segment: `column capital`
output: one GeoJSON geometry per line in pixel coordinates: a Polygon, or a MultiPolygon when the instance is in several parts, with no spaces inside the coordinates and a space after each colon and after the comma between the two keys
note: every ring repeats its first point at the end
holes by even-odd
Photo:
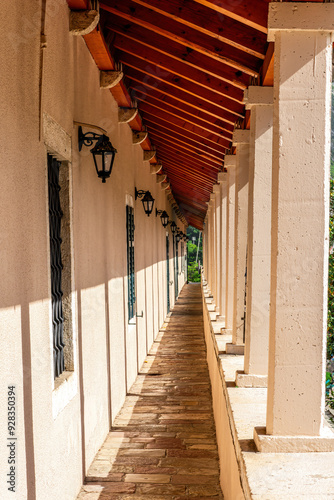
{"type": "Polygon", "coordinates": [[[265,105],[273,105],[273,87],[249,86],[244,92],[244,102],[246,106],[246,109],[250,109],[254,106],[265,105]]]}
{"type": "Polygon", "coordinates": [[[231,167],[236,167],[236,155],[225,155],[224,160],[224,165],[226,168],[231,167]]]}
{"type": "MultiPolygon", "coordinates": [[[[226,172],[219,172],[217,179],[217,180],[218,183],[222,183],[227,182],[228,178],[228,173],[226,172]]],[[[232,155],[230,156],[234,156],[236,155],[232,155]]]]}
{"type": "Polygon", "coordinates": [[[242,144],[249,144],[250,140],[250,130],[242,129],[235,129],[233,135],[233,140],[232,138],[233,145],[242,144]]]}
{"type": "Polygon", "coordinates": [[[220,187],[219,184],[215,184],[214,186],[213,184],[213,193],[216,194],[220,191],[220,187]]]}
{"type": "Polygon", "coordinates": [[[214,202],[215,200],[215,195],[216,194],[212,193],[210,195],[210,202],[214,202]]]}
{"type": "Polygon", "coordinates": [[[282,3],[274,2],[269,4],[268,21],[268,41],[275,41],[275,33],[283,31],[316,31],[334,33],[334,4],[330,3],[301,3],[297,2],[289,3],[282,3]]]}

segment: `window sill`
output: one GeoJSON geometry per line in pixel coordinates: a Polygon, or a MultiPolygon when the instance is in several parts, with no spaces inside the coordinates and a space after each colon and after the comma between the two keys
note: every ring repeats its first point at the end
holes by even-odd
{"type": "Polygon", "coordinates": [[[52,395],[52,410],[54,421],[59,414],[67,405],[74,397],[78,393],[77,375],[72,371],[64,371],[62,375],[55,380],[55,384],[54,389],[52,395]]]}

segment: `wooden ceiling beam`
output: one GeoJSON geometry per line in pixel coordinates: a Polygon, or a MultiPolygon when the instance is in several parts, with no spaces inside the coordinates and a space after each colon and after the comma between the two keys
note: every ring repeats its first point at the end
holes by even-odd
{"type": "MultiPolygon", "coordinates": [[[[184,193],[189,193],[191,189],[191,186],[197,185],[198,181],[195,179],[189,179],[191,178],[184,179],[178,175],[171,175],[171,178],[168,180],[173,188],[173,192],[176,196],[176,191],[181,192],[183,189],[184,193]]],[[[196,192],[193,194],[198,196],[197,202],[198,201],[204,204],[206,202],[202,200],[210,197],[210,189],[201,189],[197,188],[196,192]]]]}
{"type": "Polygon", "coordinates": [[[198,101],[198,104],[202,109],[209,105],[223,112],[226,118],[230,123],[239,118],[243,118],[243,104],[228,99],[200,86],[185,79],[161,70],[155,66],[148,65],[146,62],[133,55],[122,52],[119,52],[119,59],[125,66],[143,74],[154,80],[154,85],[159,89],[160,82],[171,87],[170,93],[177,90],[179,94],[184,96],[183,99],[186,103],[189,95],[198,101]]]}
{"type": "Polygon", "coordinates": [[[203,206],[199,206],[194,203],[192,203],[192,200],[183,195],[178,192],[175,196],[175,198],[179,206],[183,213],[183,208],[184,208],[189,211],[191,211],[192,215],[197,217],[202,218],[205,216],[205,209],[203,206]]]}
{"type": "Polygon", "coordinates": [[[138,101],[145,102],[153,106],[170,113],[170,114],[190,123],[198,125],[209,132],[214,134],[227,140],[232,140],[234,126],[218,119],[213,120],[212,118],[203,111],[195,110],[189,106],[178,102],[170,97],[165,95],[158,90],[142,86],[140,91],[133,81],[130,80],[129,87],[133,92],[134,97],[138,101]]]}
{"type": "Polygon", "coordinates": [[[159,34],[144,28],[133,23],[129,23],[121,18],[115,16],[108,18],[108,22],[104,28],[116,34],[120,34],[122,38],[134,41],[140,46],[144,46],[155,50],[162,54],[166,55],[195,69],[201,68],[205,68],[205,72],[209,75],[227,83],[239,89],[243,90],[248,87],[249,79],[249,75],[238,71],[222,63],[220,63],[200,53],[171,40],[166,44],[166,38],[159,34]]]}
{"type": "Polygon", "coordinates": [[[217,174],[220,171],[211,169],[206,166],[207,165],[203,166],[195,162],[191,159],[180,154],[176,157],[174,151],[162,149],[161,151],[160,158],[163,165],[164,171],[167,166],[167,175],[171,170],[175,173],[182,172],[182,175],[188,175],[194,177],[201,182],[200,186],[204,187],[205,186],[211,190],[213,182],[216,182],[217,174]]]}
{"type": "MultiPolygon", "coordinates": [[[[184,180],[177,175],[173,175],[169,181],[173,189],[173,194],[174,192],[176,197],[177,193],[189,194],[191,187],[198,182],[195,180],[184,180]]],[[[210,191],[208,190],[198,189],[194,195],[190,194],[190,197],[192,197],[195,203],[200,204],[198,205],[203,205],[203,210],[205,207],[206,202],[202,200],[210,197],[210,191]],[[194,196],[197,196],[196,200],[194,196]]]]}
{"type": "Polygon", "coordinates": [[[199,126],[184,121],[164,111],[150,105],[150,104],[143,102],[139,102],[139,108],[145,116],[145,120],[147,119],[152,121],[151,117],[154,117],[155,124],[160,121],[171,124],[177,127],[196,135],[200,138],[206,139],[208,142],[212,143],[212,148],[216,148],[216,150],[220,151],[224,148],[229,148],[232,142],[225,139],[226,138],[219,137],[203,129],[199,126]]]}
{"type": "Polygon", "coordinates": [[[215,182],[219,168],[215,169],[211,167],[204,163],[195,161],[193,157],[185,155],[183,152],[176,151],[171,148],[172,147],[162,146],[159,153],[159,158],[164,166],[164,162],[169,162],[170,166],[177,165],[177,168],[180,169],[184,168],[186,171],[190,171],[197,175],[202,179],[210,184],[215,182]]]}
{"type": "Polygon", "coordinates": [[[220,144],[218,144],[215,142],[202,135],[200,135],[190,130],[188,130],[181,126],[179,126],[171,121],[162,120],[159,116],[157,117],[151,115],[145,114],[145,123],[154,127],[160,127],[170,131],[175,132],[183,137],[191,139],[200,143],[206,146],[212,150],[216,152],[221,154],[225,154],[226,148],[220,144]]]}
{"type": "Polygon", "coordinates": [[[150,130],[150,135],[155,145],[159,148],[161,144],[172,147],[181,152],[185,154],[190,154],[196,162],[200,160],[204,162],[209,166],[220,168],[222,167],[222,161],[207,156],[200,153],[198,149],[196,151],[195,147],[190,147],[181,143],[177,141],[173,138],[165,136],[165,137],[153,130],[150,130]]]}
{"type": "Polygon", "coordinates": [[[163,140],[171,140],[176,143],[199,151],[200,156],[209,157],[217,161],[219,161],[220,165],[223,163],[223,158],[224,154],[216,154],[204,146],[199,143],[195,141],[188,140],[170,131],[165,129],[161,130],[160,127],[154,127],[147,125],[147,128],[150,134],[153,133],[157,136],[163,140]]]}
{"type": "Polygon", "coordinates": [[[181,6],[179,0],[133,0],[133,2],[153,10],[189,27],[197,30],[204,34],[226,43],[236,48],[261,59],[264,59],[267,39],[265,34],[251,27],[243,25],[231,18],[225,17],[224,21],[217,15],[212,15],[212,10],[207,7],[201,5],[183,1],[181,6]],[[210,22],[206,22],[209,18],[210,22]]]}
{"type": "Polygon", "coordinates": [[[138,94],[141,90],[142,86],[143,86],[155,89],[180,102],[183,104],[188,105],[197,110],[202,111],[216,119],[225,121],[227,124],[235,126],[236,116],[227,115],[221,108],[218,108],[207,103],[202,102],[194,96],[189,95],[162,82],[157,83],[153,78],[151,79],[146,76],[146,80],[139,71],[131,69],[127,69],[127,77],[132,80],[138,82],[139,86],[132,86],[138,94]]]}
{"type": "Polygon", "coordinates": [[[193,0],[197,3],[212,9],[219,14],[222,23],[226,16],[246,25],[255,28],[263,33],[267,33],[268,6],[269,0],[245,0],[233,2],[234,1],[218,0],[193,0]]]}
{"type": "Polygon", "coordinates": [[[158,152],[160,159],[160,155],[163,151],[169,155],[174,157],[176,162],[178,162],[178,158],[182,158],[190,164],[197,165],[198,167],[202,167],[203,171],[209,171],[207,170],[218,172],[221,166],[212,164],[213,163],[202,159],[190,153],[185,151],[177,146],[164,142],[160,142],[158,152]]]}
{"type": "Polygon", "coordinates": [[[169,39],[170,39],[199,52],[251,76],[257,77],[258,73],[259,59],[253,56],[217,40],[213,42],[212,38],[188,27],[180,25],[180,23],[168,18],[139,5],[134,5],[131,0],[103,0],[100,4],[100,8],[112,14],[123,18],[130,22],[133,22],[154,32],[157,32],[169,39]]]}
{"type": "Polygon", "coordinates": [[[203,186],[198,187],[195,180],[191,177],[187,177],[185,180],[183,176],[179,175],[181,174],[173,173],[175,174],[171,174],[171,181],[169,181],[173,183],[177,180],[187,191],[189,190],[193,190],[194,195],[200,196],[199,200],[202,200],[202,197],[205,196],[210,197],[210,196],[212,189],[208,188],[203,188],[203,186]],[[185,186],[189,186],[188,188],[185,186]]]}
{"type": "Polygon", "coordinates": [[[273,86],[274,80],[274,42],[269,42],[268,47],[263,65],[261,69],[261,81],[263,86],[273,86]]]}
{"type": "Polygon", "coordinates": [[[211,134],[213,134],[220,138],[227,140],[228,142],[232,140],[233,133],[228,131],[223,132],[222,129],[200,119],[195,117],[188,118],[188,114],[181,108],[172,107],[165,103],[165,101],[160,101],[153,98],[149,96],[144,97],[135,94],[137,101],[145,103],[159,110],[164,111],[177,118],[193,125],[201,127],[202,129],[211,134]]]}
{"type": "Polygon", "coordinates": [[[204,217],[205,213],[205,209],[203,206],[199,206],[190,199],[184,196],[178,192],[179,193],[175,194],[175,198],[181,210],[183,211],[181,207],[185,207],[190,211],[191,211],[194,216],[200,217],[204,217]]]}
{"type": "Polygon", "coordinates": [[[160,53],[153,48],[149,48],[127,38],[117,35],[113,42],[113,46],[120,51],[121,56],[117,59],[123,61],[125,53],[142,60],[161,70],[158,74],[164,75],[165,71],[186,80],[214,93],[236,102],[240,105],[243,101],[243,91],[232,86],[215,77],[209,76],[205,71],[205,67],[196,68],[190,67],[183,62],[178,61],[169,56],[160,53]]]}

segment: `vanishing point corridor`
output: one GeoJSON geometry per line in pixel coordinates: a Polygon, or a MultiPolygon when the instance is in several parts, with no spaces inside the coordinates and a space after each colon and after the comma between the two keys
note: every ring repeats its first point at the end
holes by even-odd
{"type": "Polygon", "coordinates": [[[139,374],[126,399],[124,406],[116,418],[112,429],[89,470],[85,483],[77,500],[129,500],[133,498],[151,500],[181,500],[191,497],[198,499],[223,499],[219,484],[219,468],[209,380],[204,339],[201,294],[200,284],[189,284],[184,286],[168,322],[161,329],[139,374]]]}

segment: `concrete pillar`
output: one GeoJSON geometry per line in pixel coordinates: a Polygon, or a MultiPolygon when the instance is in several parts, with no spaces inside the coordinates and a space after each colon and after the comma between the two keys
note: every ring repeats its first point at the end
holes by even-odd
{"type": "Polygon", "coordinates": [[[215,266],[215,286],[216,290],[215,299],[216,311],[220,318],[221,313],[220,309],[221,283],[221,228],[221,199],[220,194],[221,192],[219,184],[213,186],[213,190],[215,198],[215,255],[216,259],[215,266]]]}
{"type": "Polygon", "coordinates": [[[236,167],[236,155],[225,155],[224,164],[225,168],[227,168],[227,188],[226,219],[227,223],[226,232],[226,309],[225,328],[228,332],[232,332],[233,318],[233,307],[234,285],[234,243],[235,221],[235,213],[236,167]]]}
{"type": "Polygon", "coordinates": [[[215,236],[216,216],[215,199],[215,195],[211,192],[210,198],[210,202],[211,208],[210,212],[211,222],[211,232],[210,236],[211,256],[211,266],[210,264],[211,272],[211,283],[210,288],[216,305],[216,241],[215,236]]]}
{"type": "Polygon", "coordinates": [[[220,212],[220,225],[221,229],[220,234],[220,274],[221,278],[220,283],[220,302],[219,307],[221,319],[226,319],[226,288],[227,278],[226,274],[227,256],[227,214],[228,172],[220,172],[218,175],[218,181],[220,184],[220,197],[221,201],[220,212]]]}
{"type": "Polygon", "coordinates": [[[271,242],[271,202],[272,140],[273,114],[273,88],[254,86],[245,91],[245,98],[246,108],[251,110],[249,166],[248,234],[247,281],[246,328],[245,334],[245,357],[244,372],[237,372],[236,383],[239,387],[263,387],[267,386],[268,364],[269,327],[270,277],[271,242]]]}
{"type": "Polygon", "coordinates": [[[235,212],[234,254],[234,284],[233,307],[232,344],[226,344],[226,353],[240,354],[244,354],[244,327],[245,305],[245,283],[246,263],[247,243],[248,221],[248,184],[249,162],[249,141],[250,131],[238,129],[234,131],[233,142],[237,149],[236,160],[237,164],[236,169],[235,212]]]}
{"type": "Polygon", "coordinates": [[[327,429],[331,437],[327,435],[323,423],[325,386],[324,382],[325,370],[328,261],[330,123],[331,99],[332,43],[331,33],[334,29],[334,4],[273,3],[269,5],[269,40],[275,40],[274,111],[273,138],[272,247],[268,396],[266,429],[255,428],[254,437],[258,449],[262,451],[334,451],[333,433],[327,429]]]}
{"type": "Polygon", "coordinates": [[[212,287],[212,281],[211,277],[212,273],[212,249],[211,242],[212,220],[211,213],[212,211],[211,202],[209,202],[208,205],[207,217],[208,219],[208,238],[207,240],[208,258],[207,279],[209,292],[211,293],[212,287]]]}

